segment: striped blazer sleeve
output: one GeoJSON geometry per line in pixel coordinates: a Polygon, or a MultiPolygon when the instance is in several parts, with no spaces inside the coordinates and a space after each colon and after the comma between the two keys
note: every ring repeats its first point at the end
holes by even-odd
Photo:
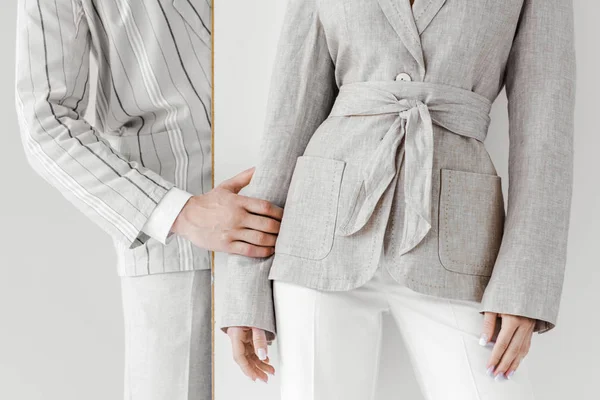
{"type": "Polygon", "coordinates": [[[21,0],[19,5],[17,29],[16,104],[22,140],[27,158],[32,167],[80,210],[118,241],[125,243],[131,249],[142,244],[150,238],[143,230],[144,225],[159,202],[174,185],[153,171],[123,157],[89,124],[82,117],[88,104],[89,88],[89,58],[91,38],[87,22],[78,0],[21,0]]]}

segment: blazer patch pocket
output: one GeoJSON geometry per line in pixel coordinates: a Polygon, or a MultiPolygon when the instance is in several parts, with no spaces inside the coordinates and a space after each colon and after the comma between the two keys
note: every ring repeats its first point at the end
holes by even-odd
{"type": "Polygon", "coordinates": [[[338,160],[309,156],[301,156],[297,158],[295,168],[291,179],[275,249],[275,253],[283,253],[307,259],[318,260],[325,258],[333,246],[334,234],[341,183],[345,162],[338,160]]]}
{"type": "Polygon", "coordinates": [[[443,267],[454,272],[473,275],[490,276],[502,241],[505,213],[500,176],[448,169],[441,169],[441,179],[439,213],[439,258],[443,267]]]}

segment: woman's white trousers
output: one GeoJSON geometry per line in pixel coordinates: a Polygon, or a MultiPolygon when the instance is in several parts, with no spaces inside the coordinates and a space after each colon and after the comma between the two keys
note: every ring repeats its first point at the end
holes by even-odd
{"type": "Polygon", "coordinates": [[[336,292],[316,290],[281,281],[273,281],[280,361],[279,369],[282,400],[375,400],[380,355],[383,350],[381,346],[383,313],[390,313],[397,324],[408,353],[424,398],[430,400],[533,400],[534,396],[528,376],[528,364],[525,358],[511,378],[498,382],[486,373],[486,366],[492,350],[491,343],[484,347],[479,344],[483,317],[478,311],[478,302],[442,298],[418,293],[395,281],[382,266],[372,279],[364,285],[353,290],[336,292]]]}

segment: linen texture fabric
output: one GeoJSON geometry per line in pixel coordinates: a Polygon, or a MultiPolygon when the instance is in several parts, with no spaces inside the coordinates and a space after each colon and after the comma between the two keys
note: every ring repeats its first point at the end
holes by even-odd
{"type": "Polygon", "coordinates": [[[121,277],[122,298],[125,330],[125,365],[124,400],[212,400],[211,349],[212,324],[211,307],[211,270],[195,270],[170,273],[121,277]]]}
{"type": "MultiPolygon", "coordinates": [[[[276,333],[271,280],[280,280],[322,290],[350,290],[367,282],[381,262],[396,280],[420,292],[449,298],[481,301],[480,311],[521,315],[536,319],[535,332],[544,333],[556,326],[564,274],[572,190],[575,86],[575,57],[572,0],[511,0],[503,2],[472,2],[465,0],[417,0],[412,8],[408,0],[290,0],[277,47],[260,155],[251,183],[242,191],[245,195],[265,199],[285,208],[274,256],[256,259],[230,254],[221,326],[251,326],[265,329],[272,341],[276,333]],[[438,92],[463,90],[493,102],[504,87],[508,98],[510,147],[507,204],[503,202],[501,181],[481,139],[457,135],[452,129],[429,120],[428,85],[438,92]],[[400,110],[372,115],[332,115],[340,94],[352,85],[387,82],[380,89],[394,96],[394,87],[420,86],[419,95],[403,97],[397,90],[396,102],[411,103],[399,120],[400,110]],[[395,174],[386,174],[383,193],[369,190],[370,163],[382,140],[397,144],[396,153],[385,153],[387,166],[396,166],[395,174]],[[357,230],[345,233],[340,224],[361,215],[354,210],[367,204],[368,214],[357,230]],[[417,208],[419,201],[405,193],[431,201],[424,216],[417,208]],[[416,232],[419,237],[408,251],[400,247],[416,232]],[[421,168],[427,180],[406,174],[414,167],[421,168]]],[[[464,111],[456,124],[471,124],[475,114],[464,111]]],[[[357,103],[368,100],[364,94],[353,99],[357,103]]],[[[485,137],[488,127],[478,133],[485,137]]]]}

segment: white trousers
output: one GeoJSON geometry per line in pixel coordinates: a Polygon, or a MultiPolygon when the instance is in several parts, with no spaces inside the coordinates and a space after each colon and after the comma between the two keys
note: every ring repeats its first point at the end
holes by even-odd
{"type": "Polygon", "coordinates": [[[427,400],[533,400],[534,396],[528,376],[528,364],[525,358],[511,379],[497,382],[485,372],[491,352],[491,343],[484,347],[479,344],[483,317],[478,311],[479,302],[449,299],[418,293],[395,281],[384,268],[380,267],[373,278],[366,284],[353,290],[336,292],[316,290],[280,281],[273,281],[276,317],[278,329],[279,370],[282,400],[371,400],[375,398],[382,333],[382,313],[391,313],[400,331],[423,396],[427,400]]]}
{"type": "Polygon", "coordinates": [[[210,270],[197,270],[193,271],[173,272],[121,278],[125,332],[125,390],[124,399],[129,400],[210,400],[212,395],[211,356],[212,337],[211,328],[211,277],[210,270]]]}

